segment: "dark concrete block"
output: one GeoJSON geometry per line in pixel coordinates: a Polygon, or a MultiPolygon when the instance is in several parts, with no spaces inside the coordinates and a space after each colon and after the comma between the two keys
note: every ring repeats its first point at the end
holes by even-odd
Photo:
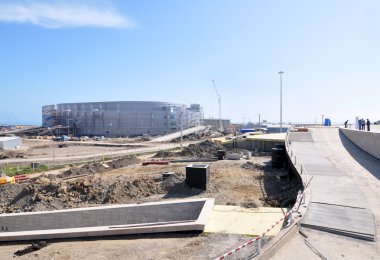
{"type": "Polygon", "coordinates": [[[187,185],[193,188],[204,189],[205,191],[208,187],[210,176],[210,166],[205,164],[191,164],[186,167],[186,179],[185,181],[187,185]]]}

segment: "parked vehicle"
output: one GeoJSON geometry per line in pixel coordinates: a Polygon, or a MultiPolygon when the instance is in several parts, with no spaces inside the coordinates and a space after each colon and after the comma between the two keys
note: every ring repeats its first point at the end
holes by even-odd
{"type": "Polygon", "coordinates": [[[372,124],[376,125],[380,125],[380,120],[376,121],[372,124]]]}
{"type": "Polygon", "coordinates": [[[21,153],[17,153],[15,156],[15,158],[28,158],[25,154],[21,153]]]}

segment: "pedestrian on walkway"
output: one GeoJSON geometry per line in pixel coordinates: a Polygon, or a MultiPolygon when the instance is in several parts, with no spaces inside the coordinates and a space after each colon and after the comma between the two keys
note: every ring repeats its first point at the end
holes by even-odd
{"type": "Polygon", "coordinates": [[[359,129],[357,130],[361,130],[361,124],[362,126],[361,121],[361,119],[358,119],[358,127],[359,129]]]}
{"type": "Polygon", "coordinates": [[[347,127],[347,125],[349,120],[346,120],[344,124],[345,126],[346,129],[347,127]]]}
{"type": "Polygon", "coordinates": [[[360,130],[365,131],[365,125],[366,123],[364,118],[362,118],[361,121],[362,126],[361,127],[362,129],[360,130]]]}
{"type": "Polygon", "coordinates": [[[371,120],[367,119],[367,131],[370,131],[370,121],[371,120]]]}

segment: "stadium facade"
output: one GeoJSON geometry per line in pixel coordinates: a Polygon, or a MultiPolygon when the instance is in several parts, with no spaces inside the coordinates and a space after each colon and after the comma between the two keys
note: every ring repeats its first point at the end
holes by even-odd
{"type": "Polygon", "coordinates": [[[42,122],[44,127],[53,127],[59,125],[66,127],[69,133],[80,136],[106,136],[111,137],[130,136],[134,136],[146,134],[151,135],[162,135],[174,132],[179,131],[181,127],[181,118],[182,120],[182,129],[200,125],[203,117],[202,107],[198,104],[193,104],[188,107],[183,104],[164,102],[138,101],[112,101],[110,102],[65,103],[54,105],[47,105],[42,107],[42,122]]]}

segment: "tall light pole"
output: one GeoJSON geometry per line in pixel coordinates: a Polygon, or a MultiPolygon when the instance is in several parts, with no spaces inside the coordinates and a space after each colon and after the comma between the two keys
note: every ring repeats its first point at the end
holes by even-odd
{"type": "Polygon", "coordinates": [[[283,71],[279,71],[280,77],[280,130],[281,134],[283,132],[282,125],[282,74],[284,73],[283,71]]]}
{"type": "Polygon", "coordinates": [[[259,122],[258,123],[260,129],[261,127],[261,115],[262,114],[258,113],[259,122]]]}

